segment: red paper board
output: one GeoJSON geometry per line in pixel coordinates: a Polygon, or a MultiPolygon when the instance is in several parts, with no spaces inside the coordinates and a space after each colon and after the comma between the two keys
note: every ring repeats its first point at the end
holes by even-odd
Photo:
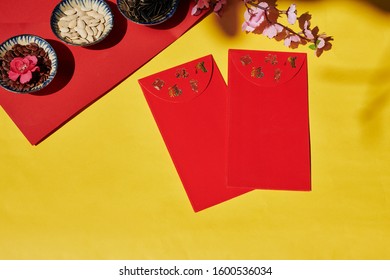
{"type": "Polygon", "coordinates": [[[88,47],[81,47],[71,46],[59,41],[52,32],[50,26],[50,20],[51,12],[58,3],[54,1],[34,0],[16,0],[3,3],[0,12],[0,41],[2,42],[11,37],[21,34],[33,34],[45,38],[54,48],[58,57],[58,71],[54,81],[41,91],[35,94],[15,94],[0,88],[0,104],[30,142],[35,145],[44,139],[77,114],[102,96],[165,48],[178,38],[202,17],[189,15],[194,4],[193,1],[180,1],[178,9],[174,16],[163,24],[149,27],[136,24],[129,21],[121,15],[115,3],[108,1],[114,16],[114,28],[105,40],[96,45],[88,47]]]}

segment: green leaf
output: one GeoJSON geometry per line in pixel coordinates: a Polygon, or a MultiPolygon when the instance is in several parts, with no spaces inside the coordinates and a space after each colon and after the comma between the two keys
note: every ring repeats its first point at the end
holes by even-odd
{"type": "Polygon", "coordinates": [[[313,45],[309,45],[309,48],[312,50],[316,50],[317,49],[316,45],[312,44],[313,45]]]}

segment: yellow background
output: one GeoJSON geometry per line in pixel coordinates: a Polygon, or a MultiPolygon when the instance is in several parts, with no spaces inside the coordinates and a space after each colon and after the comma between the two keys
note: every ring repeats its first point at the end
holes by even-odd
{"type": "MultiPolygon", "coordinates": [[[[318,59],[307,47],[300,47],[298,51],[308,52],[309,66],[309,86],[313,192],[255,191],[196,214],[192,210],[179,179],[138,84],[137,79],[172,66],[212,53],[225,78],[227,73],[227,48],[235,48],[289,51],[281,43],[257,35],[241,33],[240,29],[243,9],[241,2],[237,12],[231,6],[222,19],[210,15],[128,79],[36,147],[30,145],[4,111],[0,111],[0,259],[390,259],[390,10],[382,9],[370,1],[296,1],[299,14],[309,10],[313,16],[312,23],[335,38],[334,49],[318,59]]],[[[289,2],[279,1],[280,8],[287,9],[289,2]]]]}

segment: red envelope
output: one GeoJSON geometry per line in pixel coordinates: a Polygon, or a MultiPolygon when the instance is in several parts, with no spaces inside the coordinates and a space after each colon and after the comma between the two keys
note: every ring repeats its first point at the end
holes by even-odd
{"type": "Polygon", "coordinates": [[[0,11],[0,42],[19,34],[25,33],[37,35],[49,41],[57,52],[59,69],[53,82],[40,92],[33,95],[9,93],[0,87],[0,104],[31,143],[37,144],[74,116],[99,98],[173,42],[202,17],[189,15],[195,1],[180,1],[178,9],[172,18],[162,24],[151,27],[143,26],[130,22],[121,15],[114,2],[108,2],[114,15],[114,28],[106,39],[97,45],[86,47],[78,47],[66,45],[58,40],[52,32],[50,26],[50,17],[52,11],[59,1],[32,0],[17,0],[3,2],[0,11]]]}
{"type": "Polygon", "coordinates": [[[151,111],[193,207],[194,211],[199,211],[250,191],[249,189],[227,188],[226,181],[226,134],[227,124],[226,120],[227,106],[227,88],[222,76],[211,55],[187,63],[144,78],[139,81],[151,111]]]}
{"type": "Polygon", "coordinates": [[[310,152],[308,104],[307,56],[302,53],[259,51],[239,50],[229,50],[228,75],[229,97],[229,133],[228,156],[228,186],[249,187],[264,189],[293,190],[307,191],[311,189],[310,152]]]}

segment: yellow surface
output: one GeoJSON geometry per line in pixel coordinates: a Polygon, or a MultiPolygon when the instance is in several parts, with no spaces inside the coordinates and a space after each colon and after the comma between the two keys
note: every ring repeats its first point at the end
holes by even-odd
{"type": "MultiPolygon", "coordinates": [[[[2,109],[0,112],[0,259],[390,259],[390,16],[390,12],[378,8],[369,1],[295,1],[300,12],[309,11],[313,14],[313,23],[335,37],[334,49],[319,59],[304,46],[297,51],[307,51],[309,60],[310,112],[313,192],[255,191],[197,214],[193,212],[136,79],[212,52],[225,78],[227,71],[227,48],[239,48],[289,51],[282,44],[261,36],[241,33],[242,12],[228,11],[221,22],[212,14],[145,66],[38,146],[32,147],[2,109]]],[[[279,6],[288,8],[288,2],[279,1],[279,6]]]]}

